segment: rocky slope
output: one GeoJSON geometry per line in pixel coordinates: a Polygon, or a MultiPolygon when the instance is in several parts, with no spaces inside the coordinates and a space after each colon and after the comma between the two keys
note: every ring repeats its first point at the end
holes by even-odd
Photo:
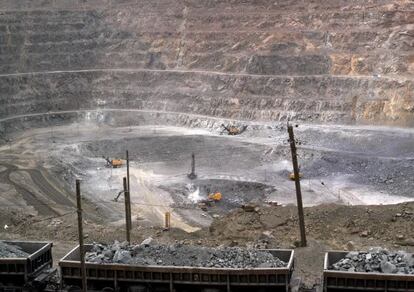
{"type": "Polygon", "coordinates": [[[334,1],[259,1],[137,0],[109,1],[52,0],[46,1],[10,0],[0,3],[0,117],[60,110],[108,108],[132,108],[187,112],[234,118],[265,120],[284,120],[288,118],[316,122],[388,124],[414,126],[414,4],[408,0],[334,1]]]}

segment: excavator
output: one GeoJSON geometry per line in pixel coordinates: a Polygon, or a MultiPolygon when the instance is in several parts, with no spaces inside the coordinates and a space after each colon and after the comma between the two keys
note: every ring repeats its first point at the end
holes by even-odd
{"type": "Polygon", "coordinates": [[[200,207],[203,211],[207,211],[208,207],[211,207],[213,203],[217,203],[221,201],[222,199],[222,194],[219,192],[215,192],[217,193],[212,193],[208,194],[207,199],[203,200],[198,203],[199,209],[200,207]]]}
{"type": "Polygon", "coordinates": [[[221,201],[222,197],[222,194],[219,192],[215,192],[217,193],[212,193],[208,195],[208,200],[212,201],[217,202],[221,201]]]}
{"type": "Polygon", "coordinates": [[[224,133],[222,132],[227,131],[228,135],[239,135],[246,131],[247,127],[246,125],[240,128],[235,126],[227,126],[223,124],[222,123],[223,131],[220,133],[224,133]]]}
{"type": "Polygon", "coordinates": [[[111,160],[108,158],[104,156],[102,157],[106,160],[107,164],[108,167],[117,168],[118,168],[122,167],[123,163],[124,162],[120,159],[115,159],[111,160]]]}

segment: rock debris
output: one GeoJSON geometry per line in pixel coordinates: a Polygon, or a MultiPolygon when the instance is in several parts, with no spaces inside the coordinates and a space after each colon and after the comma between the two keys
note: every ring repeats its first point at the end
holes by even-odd
{"type": "Polygon", "coordinates": [[[414,254],[407,253],[403,251],[391,252],[385,249],[378,248],[374,248],[366,252],[349,252],[346,257],[331,266],[330,269],[334,270],[352,272],[368,272],[375,273],[398,274],[414,274],[414,254]]]}
{"type": "Polygon", "coordinates": [[[0,241],[0,258],[18,258],[27,257],[30,255],[29,254],[23,251],[19,246],[10,244],[0,241]]]}
{"type": "Polygon", "coordinates": [[[220,268],[278,268],[287,266],[287,264],[276,257],[271,253],[266,251],[242,249],[238,248],[210,248],[195,246],[188,246],[180,244],[168,245],[159,245],[150,238],[138,245],[129,245],[126,242],[122,243],[116,242],[110,245],[94,244],[92,250],[86,254],[86,261],[101,264],[115,263],[141,265],[178,266],[182,266],[220,268]]]}

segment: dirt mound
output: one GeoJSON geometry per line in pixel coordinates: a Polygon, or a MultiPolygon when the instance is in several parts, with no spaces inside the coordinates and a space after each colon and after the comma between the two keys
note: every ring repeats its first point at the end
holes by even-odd
{"type": "MultiPolygon", "coordinates": [[[[414,203],[404,203],[404,204],[385,206],[357,206],[327,205],[305,208],[305,218],[306,230],[309,237],[326,242],[337,248],[344,248],[349,241],[353,241],[355,246],[389,246],[398,245],[407,246],[414,245],[414,241],[411,237],[414,233],[414,203]]],[[[210,231],[214,236],[224,240],[235,240],[241,242],[252,241],[259,238],[264,238],[278,245],[292,245],[299,237],[299,233],[297,211],[295,206],[288,206],[284,207],[263,207],[254,212],[249,212],[239,209],[220,219],[215,220],[210,227],[210,231]]]]}

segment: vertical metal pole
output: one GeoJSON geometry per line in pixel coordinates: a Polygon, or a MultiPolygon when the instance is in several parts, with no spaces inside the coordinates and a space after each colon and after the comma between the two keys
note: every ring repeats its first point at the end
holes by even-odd
{"type": "Polygon", "coordinates": [[[81,265],[82,287],[82,291],[85,292],[87,291],[86,268],[85,265],[85,257],[84,244],[83,239],[84,241],[83,232],[83,221],[82,216],[81,197],[80,184],[80,180],[76,179],[76,188],[77,206],[78,224],[79,246],[80,259],[81,265]]]}
{"type": "Polygon", "coordinates": [[[123,180],[125,204],[125,211],[126,229],[126,239],[129,244],[130,242],[130,228],[131,230],[130,223],[129,201],[129,192],[127,188],[127,180],[124,176],[123,180]]]}
{"type": "Polygon", "coordinates": [[[292,158],[293,167],[295,180],[295,183],[297,199],[298,210],[299,220],[301,239],[301,246],[304,247],[307,245],[306,236],[304,217],[302,197],[301,191],[300,180],[300,176],[297,158],[296,144],[294,136],[293,128],[292,126],[288,124],[289,142],[290,142],[292,158]]]}
{"type": "Polygon", "coordinates": [[[191,172],[194,176],[195,174],[195,155],[196,154],[192,153],[192,168],[191,172]]]}
{"type": "Polygon", "coordinates": [[[198,176],[195,173],[195,155],[196,154],[192,153],[191,170],[190,174],[187,175],[189,179],[190,178],[192,180],[196,178],[198,176]]]}

